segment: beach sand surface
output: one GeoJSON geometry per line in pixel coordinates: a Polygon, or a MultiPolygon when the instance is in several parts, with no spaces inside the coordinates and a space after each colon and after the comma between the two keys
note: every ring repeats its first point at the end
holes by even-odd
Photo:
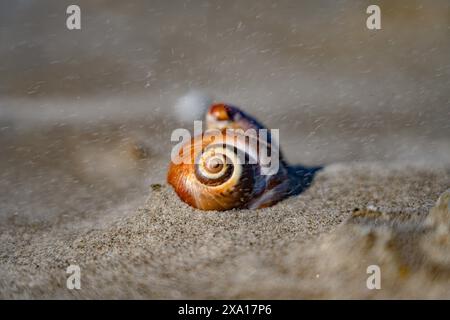
{"type": "Polygon", "coordinates": [[[448,0],[377,1],[382,11],[382,30],[367,30],[367,8],[373,1],[290,0],[227,1],[78,1],[82,11],[82,30],[66,30],[66,5],[56,0],[0,2],[0,298],[86,299],[91,298],[256,298],[450,298],[450,221],[447,196],[439,197],[450,188],[450,27],[448,0]],[[165,182],[172,147],[171,134],[176,128],[194,129],[190,116],[199,111],[195,102],[192,109],[175,108],[180,98],[193,93],[206,94],[216,101],[237,105],[270,128],[280,130],[280,145],[288,163],[323,167],[308,190],[266,209],[205,212],[186,206],[165,182]],[[81,290],[67,289],[68,265],[78,265],[81,270],[81,290]],[[381,271],[381,289],[369,290],[366,284],[374,265],[381,271]]]}

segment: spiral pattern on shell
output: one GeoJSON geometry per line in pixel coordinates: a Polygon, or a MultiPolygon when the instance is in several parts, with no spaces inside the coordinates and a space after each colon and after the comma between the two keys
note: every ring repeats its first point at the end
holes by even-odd
{"type": "Polygon", "coordinates": [[[239,158],[245,150],[235,145],[231,145],[226,141],[225,134],[219,137],[203,134],[192,139],[190,143],[181,148],[180,155],[183,163],[177,164],[171,163],[169,168],[168,181],[175,189],[180,198],[192,206],[204,210],[226,210],[234,208],[243,208],[255,194],[255,178],[258,174],[258,164],[242,164],[239,158]]]}

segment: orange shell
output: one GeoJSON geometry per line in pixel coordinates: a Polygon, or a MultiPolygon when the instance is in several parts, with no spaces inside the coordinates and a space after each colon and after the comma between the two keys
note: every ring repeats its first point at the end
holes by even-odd
{"type": "MultiPolygon", "coordinates": [[[[262,175],[259,162],[252,164],[247,163],[241,164],[231,160],[231,167],[221,165],[220,173],[224,172],[228,174],[223,177],[208,170],[206,177],[205,170],[212,168],[207,166],[208,160],[196,161],[209,155],[210,149],[215,157],[216,148],[228,149],[226,159],[236,158],[235,150],[247,150],[246,142],[228,141],[225,134],[226,129],[258,130],[264,127],[253,118],[235,107],[219,103],[211,106],[206,115],[207,128],[216,130],[214,134],[205,133],[193,138],[181,147],[177,163],[171,162],[169,166],[167,180],[181,199],[192,207],[204,210],[227,210],[235,208],[261,208],[270,206],[287,197],[293,191],[289,175],[289,169],[280,152],[279,171],[273,175],[262,175]],[[212,176],[214,180],[208,180],[212,176]]],[[[258,139],[258,146],[253,146],[247,155],[257,159],[258,150],[263,144],[270,149],[274,146],[258,139]]]]}
{"type": "MultiPolygon", "coordinates": [[[[181,148],[179,153],[182,163],[176,164],[171,161],[168,172],[168,183],[173,186],[175,191],[182,200],[192,206],[204,210],[228,210],[234,208],[245,207],[252,195],[252,180],[250,168],[246,168],[239,174],[234,174],[227,180],[216,186],[208,185],[200,182],[196,174],[196,165],[194,162],[202,151],[213,141],[212,136],[204,134],[194,138],[188,143],[181,148]]],[[[235,166],[234,170],[238,170],[235,166]]]]}

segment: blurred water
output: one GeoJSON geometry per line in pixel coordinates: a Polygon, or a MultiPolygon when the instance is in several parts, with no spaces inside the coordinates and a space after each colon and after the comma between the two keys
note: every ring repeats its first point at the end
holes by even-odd
{"type": "MultiPolygon", "coordinates": [[[[69,112],[90,114],[97,107],[98,117],[119,108],[110,101],[117,97],[121,108],[130,113],[159,112],[172,104],[176,98],[190,89],[202,89],[222,100],[230,101],[256,111],[264,110],[268,115],[302,110],[304,105],[313,105],[315,109],[331,110],[345,106],[365,111],[386,110],[393,112],[429,111],[434,110],[448,111],[449,95],[450,18],[448,1],[379,1],[382,11],[382,31],[368,31],[365,26],[366,8],[370,1],[170,1],[79,1],[82,12],[82,31],[69,31],[65,27],[67,1],[2,1],[0,5],[1,58],[0,97],[31,99],[33,106],[37,100],[56,98],[69,105],[59,117],[65,118],[69,112]],[[99,96],[99,106],[85,106],[77,100],[99,96]]],[[[16,104],[2,102],[2,109],[9,108],[19,109],[23,101],[16,104]]]]}

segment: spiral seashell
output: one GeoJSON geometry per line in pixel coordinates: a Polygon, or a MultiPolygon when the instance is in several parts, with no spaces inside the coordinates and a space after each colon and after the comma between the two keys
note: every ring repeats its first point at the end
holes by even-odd
{"type": "Polygon", "coordinates": [[[179,161],[170,163],[168,173],[168,182],[183,201],[196,208],[204,210],[227,210],[237,208],[243,208],[256,209],[270,206],[285,198],[294,192],[293,179],[295,172],[281,159],[277,172],[270,175],[262,175],[263,165],[258,155],[261,148],[266,148],[269,153],[273,151],[270,134],[264,141],[247,129],[265,129],[260,123],[237,108],[223,104],[214,104],[208,110],[206,116],[207,131],[196,137],[180,148],[179,155],[179,161]],[[230,130],[234,135],[229,135],[230,130]]]}

